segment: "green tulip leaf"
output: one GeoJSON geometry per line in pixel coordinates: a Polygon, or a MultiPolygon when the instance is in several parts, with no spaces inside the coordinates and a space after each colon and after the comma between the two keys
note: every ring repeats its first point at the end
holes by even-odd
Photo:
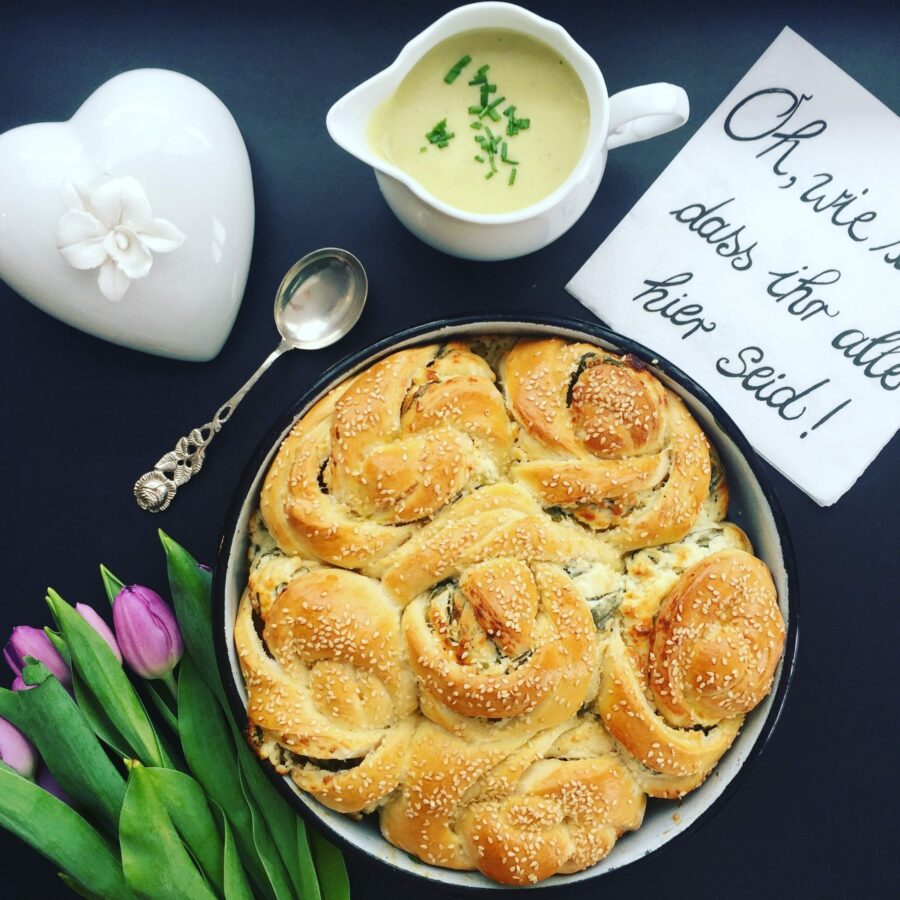
{"type": "Polygon", "coordinates": [[[125,792],[125,780],[110,760],[78,706],[58,680],[40,663],[26,665],[23,673],[36,686],[19,694],[19,703],[25,717],[25,732],[35,745],[50,770],[61,786],[80,807],[97,818],[112,835],[117,833],[119,815],[125,792]]]}
{"type": "Polygon", "coordinates": [[[168,574],[174,608],[185,645],[206,684],[219,700],[224,702],[224,695],[218,673],[212,636],[210,605],[211,574],[200,568],[195,559],[176,542],[160,530],[159,535],[166,554],[168,574]]]}
{"type": "Polygon", "coordinates": [[[166,766],[171,764],[161,745],[142,702],[118,661],[106,643],[82,617],[51,588],[46,599],[59,628],[70,650],[74,666],[86,685],[106,712],[111,722],[128,743],[132,755],[146,765],[166,766]]]}
{"type": "Polygon", "coordinates": [[[73,674],[73,685],[75,697],[78,706],[95,735],[114,752],[117,757],[122,758],[130,757],[131,753],[128,743],[112,723],[103,707],[85,684],[76,670],[73,674]]]}
{"type": "Polygon", "coordinates": [[[30,687],[42,684],[49,678],[51,674],[48,668],[42,663],[30,656],[26,656],[24,660],[24,664],[22,668],[22,679],[24,683],[30,687]]]}
{"type": "MultiPolygon", "coordinates": [[[[223,860],[224,900],[254,900],[253,893],[248,882],[238,851],[231,828],[224,813],[219,805],[211,801],[212,810],[223,836],[224,845],[223,860]]],[[[308,900],[305,896],[301,900],[308,900]]]]}
{"type": "Polygon", "coordinates": [[[48,627],[44,627],[44,632],[55,648],[60,654],[67,666],[71,669],[71,655],[68,647],[63,637],[48,627]]]}
{"type": "Polygon", "coordinates": [[[20,695],[25,692],[14,692],[5,688],[0,688],[0,717],[7,719],[20,730],[25,730],[27,726],[25,714],[20,705],[20,695]]]}
{"type": "Polygon", "coordinates": [[[134,897],[126,883],[120,862],[101,835],[80,815],[60,800],[34,783],[20,776],[4,764],[0,763],[0,826],[8,830],[42,854],[55,866],[63,869],[76,885],[90,885],[91,896],[112,900],[123,900],[134,897]]]}
{"type": "Polygon", "coordinates": [[[250,794],[263,817],[286,868],[296,893],[306,900],[314,900],[319,896],[313,859],[308,850],[304,856],[301,851],[301,844],[298,840],[298,830],[303,828],[302,820],[272,785],[262,770],[258,760],[249,748],[243,735],[232,726],[233,736],[236,744],[239,765],[250,794]]]}
{"type": "Polygon", "coordinates": [[[312,855],[307,829],[304,820],[297,815],[296,820],[296,829],[298,868],[301,887],[300,896],[306,900],[321,900],[321,893],[312,855]]]}
{"type": "Polygon", "coordinates": [[[192,900],[215,900],[216,896],[191,858],[162,799],[157,792],[152,775],[143,766],[134,766],[129,778],[120,819],[119,834],[124,874],[128,884],[135,893],[149,900],[182,900],[188,896],[192,900]]]}
{"type": "Polygon", "coordinates": [[[74,893],[88,900],[98,900],[98,895],[89,890],[75,880],[64,872],[57,872],[58,876],[63,883],[74,893]]]}
{"type": "Polygon", "coordinates": [[[174,827],[208,879],[218,892],[223,891],[223,875],[222,864],[224,845],[208,805],[206,796],[200,785],[187,774],[172,769],[142,768],[140,777],[146,779],[168,813],[174,827]]]}
{"type": "Polygon", "coordinates": [[[239,770],[239,778],[246,804],[250,812],[252,821],[254,846],[267,874],[277,900],[292,900],[296,896],[286,868],[263,817],[257,809],[243,774],[243,770],[239,770]]]}
{"type": "Polygon", "coordinates": [[[322,893],[323,900],[350,900],[350,889],[348,876],[343,857],[339,850],[315,830],[311,830],[310,834],[313,853],[322,893]]]}
{"type": "Polygon", "coordinates": [[[126,585],[114,575],[101,563],[100,568],[101,578],[110,604],[112,604],[118,594],[126,585]]]}
{"type": "Polygon", "coordinates": [[[176,715],[172,710],[166,697],[157,686],[155,682],[147,680],[144,684],[146,691],[158,713],[177,738],[178,734],[178,723],[176,715]]]}
{"type": "Polygon", "coordinates": [[[270,898],[274,896],[268,882],[268,877],[255,851],[252,819],[239,784],[239,772],[234,750],[234,745],[220,705],[203,680],[190,654],[186,653],[180,665],[178,688],[179,730],[183,752],[190,770],[212,801],[221,807],[232,827],[240,853],[254,880],[270,898]]]}

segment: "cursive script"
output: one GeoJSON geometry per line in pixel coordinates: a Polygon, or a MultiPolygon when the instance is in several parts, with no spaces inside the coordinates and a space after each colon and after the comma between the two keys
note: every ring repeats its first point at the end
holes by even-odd
{"type": "Polygon", "coordinates": [[[660,281],[647,279],[642,283],[648,288],[632,298],[632,302],[639,302],[645,311],[659,314],[673,326],[689,329],[680,335],[682,339],[689,338],[698,331],[709,333],[716,328],[715,322],[706,321],[702,316],[704,309],[700,303],[685,303],[688,293],[683,293],[678,296],[672,296],[670,292],[672,288],[678,288],[690,282],[694,275],[689,272],[684,272],[660,281]]]}

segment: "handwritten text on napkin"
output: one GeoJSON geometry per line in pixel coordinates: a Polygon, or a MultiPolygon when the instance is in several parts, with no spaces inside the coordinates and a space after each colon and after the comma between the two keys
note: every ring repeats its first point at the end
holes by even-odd
{"type": "Polygon", "coordinates": [[[615,328],[656,349],[697,379],[731,414],[759,452],[821,505],[830,505],[846,492],[899,427],[900,423],[900,267],[900,119],[794,32],[784,31],[567,286],[570,292],[615,328]]]}

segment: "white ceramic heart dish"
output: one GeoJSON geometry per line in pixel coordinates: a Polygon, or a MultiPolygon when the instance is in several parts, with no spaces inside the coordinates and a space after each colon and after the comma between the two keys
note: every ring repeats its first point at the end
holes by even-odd
{"type": "Polygon", "coordinates": [[[0,275],[15,291],[46,312],[79,329],[115,343],[163,356],[200,361],[216,356],[230,332],[244,292],[253,242],[254,204],[249,158],[237,125],[225,105],[201,83],[178,73],[153,68],[123,72],[100,86],[67,122],[28,124],[0,135],[0,275]]]}

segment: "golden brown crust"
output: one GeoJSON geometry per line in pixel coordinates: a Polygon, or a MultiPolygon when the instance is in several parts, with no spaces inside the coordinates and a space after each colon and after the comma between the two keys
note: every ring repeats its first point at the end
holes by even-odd
{"type": "Polygon", "coordinates": [[[785,629],[770,573],[764,563],[742,550],[724,550],[709,556],[686,572],[663,602],[657,620],[649,670],[649,681],[657,706],[670,723],[683,727],[714,725],[724,719],[751,711],[768,692],[784,645],[785,629]]]}
{"type": "Polygon", "coordinates": [[[738,716],[725,720],[708,732],[681,729],[673,726],[658,712],[645,693],[646,679],[635,659],[629,655],[618,629],[614,628],[606,641],[603,651],[601,683],[595,706],[605,727],[634,760],[650,771],[675,779],[674,787],[666,780],[647,791],[653,796],[677,797],[699,786],[738,734],[744,717],[738,716]]]}
{"type": "Polygon", "coordinates": [[[488,730],[495,736],[531,733],[569,718],[583,704],[596,661],[595,630],[588,606],[568,576],[554,565],[535,563],[530,567],[516,559],[502,558],[483,562],[468,569],[457,584],[412,602],[403,615],[403,625],[410,653],[410,663],[419,680],[423,712],[448,729],[471,737],[488,730]],[[495,720],[486,727],[481,722],[466,722],[467,718],[495,720]]]}
{"type": "Polygon", "coordinates": [[[724,521],[729,493],[718,458],[682,401],[635,359],[567,340],[475,340],[400,350],[330,392],[296,423],[267,473],[259,506],[265,525],[254,522],[250,574],[234,632],[247,687],[251,740],[258,753],[333,810],[354,814],[378,811],[385,838],[434,866],[479,870],[499,883],[523,885],[593,865],[642,820],[647,796],[678,798],[701,784],[738,734],[745,715],[770,691],[785,631],[770,576],[740,528],[724,521]]]}
{"type": "Polygon", "coordinates": [[[489,365],[456,343],[442,349],[435,345],[404,350],[387,357],[331,392],[299,420],[281,447],[266,478],[261,495],[261,508],[266,524],[286,553],[312,554],[335,565],[356,569],[406,541],[413,524],[431,517],[469,487],[495,480],[511,449],[511,428],[489,365]]]}
{"type": "Polygon", "coordinates": [[[513,468],[513,475],[534,490],[545,506],[560,506],[585,525],[603,531],[605,540],[623,551],[678,540],[690,531],[710,490],[710,459],[707,441],[680,399],[632,357],[618,357],[590,345],[551,340],[520,341],[507,355],[502,376],[512,412],[523,428],[518,442],[522,464],[513,468]]]}
{"type": "Polygon", "coordinates": [[[399,779],[410,726],[404,723],[416,710],[415,685],[400,632],[398,610],[377,582],[343,570],[319,568],[292,579],[264,614],[254,610],[249,592],[243,598],[236,623],[235,640],[248,694],[248,714],[269,754],[275,753],[274,742],[290,754],[319,762],[352,760],[360,769],[341,778],[308,776],[301,767],[294,778],[326,804],[342,811],[358,811],[372,806],[393,790],[399,779]],[[263,628],[259,636],[254,616],[263,628]]]}
{"type": "Polygon", "coordinates": [[[608,853],[621,833],[639,827],[644,813],[644,795],[613,748],[602,737],[602,729],[592,718],[568,720],[527,740],[472,743],[459,738],[430,722],[421,723],[413,739],[408,770],[400,792],[381,809],[381,829],[389,841],[433,864],[456,869],[478,869],[491,878],[505,884],[532,884],[558,872],[574,872],[596,863],[608,853]],[[586,748],[579,758],[563,759],[558,754],[570,745],[570,734],[586,748]],[[601,735],[592,740],[592,731],[601,735]]]}

